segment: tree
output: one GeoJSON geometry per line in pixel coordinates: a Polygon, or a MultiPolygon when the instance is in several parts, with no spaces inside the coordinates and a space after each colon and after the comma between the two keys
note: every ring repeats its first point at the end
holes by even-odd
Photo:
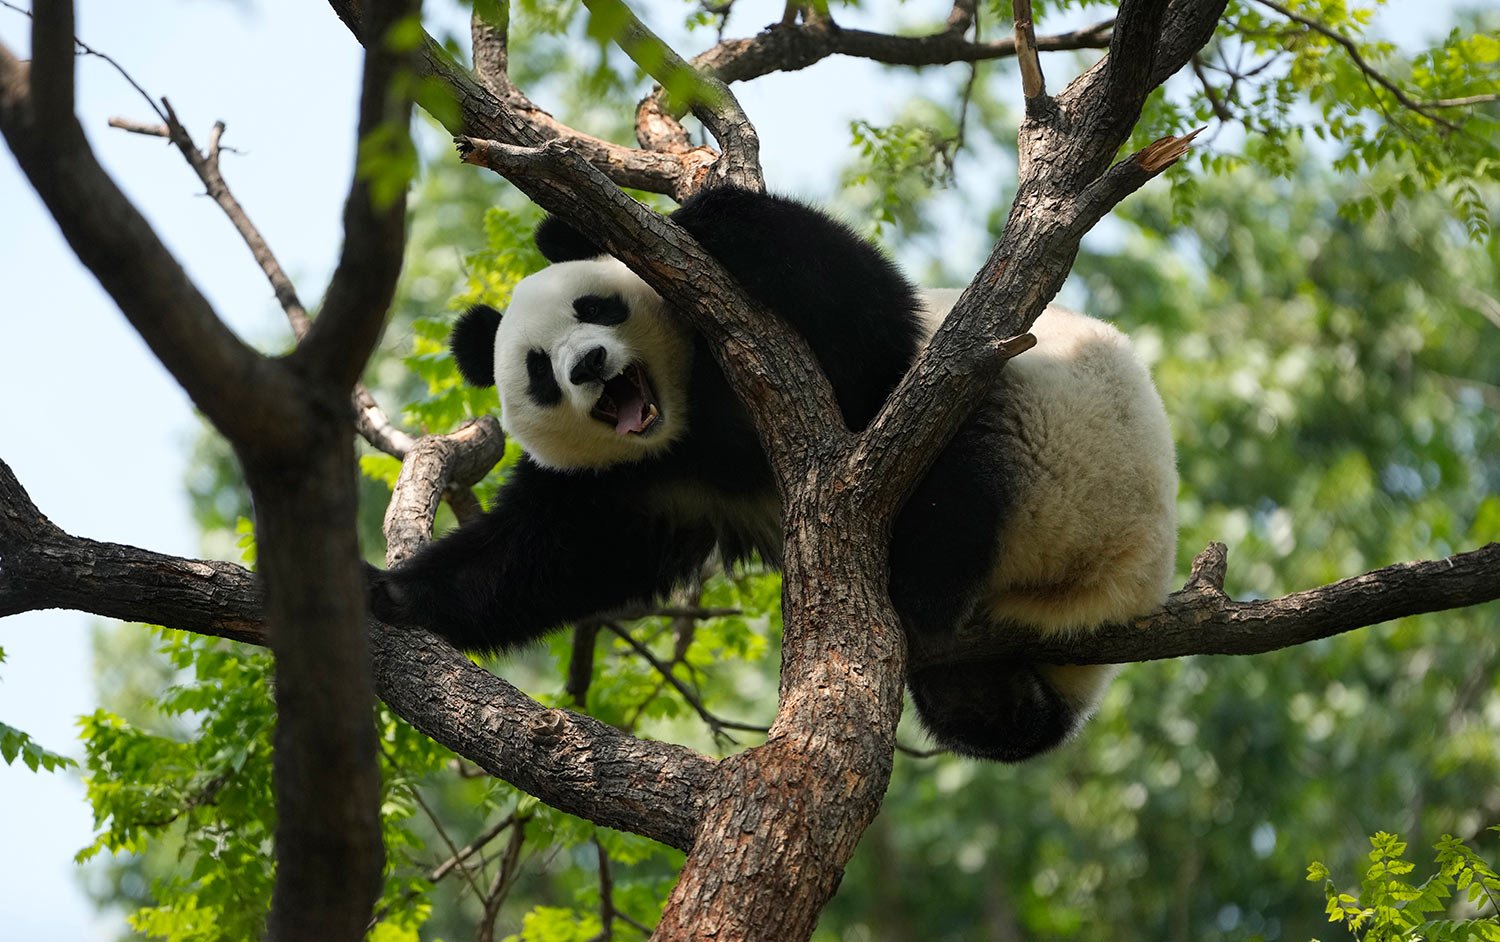
{"type": "MultiPolygon", "coordinates": [[[[890,772],[906,651],[881,585],[886,521],[993,372],[1021,346],[979,339],[1019,336],[1063,283],[1084,233],[1120,200],[1187,153],[1190,133],[1139,141],[1117,162],[1152,91],[1196,58],[1222,17],[1222,3],[1125,2],[1113,22],[1062,37],[1034,37],[1023,7],[1015,42],[967,41],[977,9],[961,2],[938,34],[913,40],[840,29],[821,7],[789,8],[787,22],[753,40],[720,43],[699,59],[714,75],[684,64],[621,5],[589,2],[594,23],[663,85],[636,113],[642,148],[626,148],[574,132],[534,108],[509,78],[505,13],[481,4],[475,19],[475,73],[462,69],[394,4],[331,4],[368,48],[359,169],[348,207],[344,263],[295,353],[265,359],[233,339],[95,162],[72,115],[71,20],[67,3],[38,4],[30,70],[6,53],[0,129],[79,254],[237,452],[255,501],[265,599],[245,570],[90,543],[50,527],[7,471],[0,482],[0,548],[12,562],[0,587],[0,612],[62,605],[257,643],[270,641],[277,654],[277,881],[269,930],[274,938],[346,936],[364,929],[374,895],[376,759],[370,732],[344,398],[377,335],[399,264],[408,155],[403,102],[419,95],[458,136],[466,161],[497,169],[542,207],[587,225],[725,352],[723,365],[758,421],[785,497],[787,538],[781,704],[767,743],[715,764],[683,748],[638,739],[576,713],[548,710],[429,639],[370,626],[374,691],[418,729],[555,807],[690,851],[657,936],[806,937],[878,806],[890,772]],[[881,416],[859,436],[839,428],[827,388],[796,339],[773,325],[689,238],[621,194],[616,183],[677,196],[721,179],[760,186],[756,135],[725,84],[837,52],[908,64],[1019,54],[1026,92],[1018,187],[994,251],[953,316],[881,416]],[[1106,54],[1055,97],[1046,92],[1036,48],[1107,47],[1106,54]],[[714,135],[719,151],[693,145],[678,121],[686,108],[714,135]],[[290,529],[306,518],[328,522],[320,534],[290,529]],[[227,396],[247,387],[261,392],[230,407],[227,396]]],[[[1201,94],[1187,106],[1152,101],[1154,131],[1206,108],[1221,119],[1284,109],[1299,82],[1368,93],[1322,100],[1352,161],[1402,160],[1433,182],[1495,173],[1477,109],[1494,99],[1480,88],[1484,50],[1458,35],[1402,82],[1383,76],[1340,27],[1266,4],[1283,19],[1270,29],[1247,8],[1232,11],[1251,52],[1290,46],[1289,77],[1243,99],[1254,75],[1225,66],[1217,86],[1200,58],[1201,94]],[[1388,110],[1387,121],[1363,126],[1365,103],[1388,110]]],[[[1274,603],[1233,603],[1222,594],[1223,557],[1208,552],[1144,637],[1135,625],[1047,655],[1067,661],[1135,660],[1245,645],[1233,627],[1259,615],[1290,631],[1259,650],[1420,611],[1466,606],[1497,596],[1495,544],[1438,563],[1404,565],[1274,603]]],[[[364,435],[405,462],[386,533],[396,560],[427,535],[438,499],[448,491],[458,512],[473,506],[462,491],[500,457],[493,421],[412,442],[359,399],[364,435]]],[[[216,141],[202,154],[168,109],[163,128],[233,214],[217,174],[216,141]]],[[[948,141],[905,134],[872,135],[872,149],[946,153],[948,141]]],[[[303,309],[282,275],[262,259],[294,321],[303,309]]],[[[1485,228],[1482,200],[1458,196],[1471,229],[1485,228]]],[[[954,651],[918,651],[912,657],[942,660],[954,651]]]]}

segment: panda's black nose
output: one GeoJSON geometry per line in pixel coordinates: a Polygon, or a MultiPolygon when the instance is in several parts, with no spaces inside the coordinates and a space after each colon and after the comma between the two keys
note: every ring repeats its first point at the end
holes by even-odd
{"type": "Polygon", "coordinates": [[[603,380],[603,375],[607,354],[606,349],[602,346],[595,346],[587,351],[574,362],[569,374],[570,381],[575,385],[581,385],[588,382],[603,380]]]}

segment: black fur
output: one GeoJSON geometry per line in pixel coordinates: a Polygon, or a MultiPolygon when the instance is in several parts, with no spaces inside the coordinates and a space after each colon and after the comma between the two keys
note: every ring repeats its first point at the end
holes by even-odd
{"type": "MultiPolygon", "coordinates": [[[[660,458],[596,471],[557,473],[522,460],[485,517],[430,545],[402,567],[374,577],[372,605],[383,621],[428,627],[466,650],[508,650],[526,644],[567,622],[659,597],[695,571],[716,547],[729,562],[757,552],[772,565],[780,562],[780,545],[768,544],[763,530],[741,531],[731,517],[679,520],[663,510],[662,496],[686,485],[719,501],[775,498],[774,486],[753,428],[701,338],[697,339],[688,395],[694,418],[689,433],[660,458]]],[[[805,336],[834,389],[845,421],[853,430],[866,426],[909,366],[920,343],[917,294],[888,259],[844,225],[792,200],[720,187],[693,197],[672,215],[761,303],[805,336]]],[[[995,560],[997,530],[1014,501],[1014,484],[995,456],[995,435],[977,418],[961,429],[894,523],[890,592],[908,631],[949,632],[971,613],[995,560]]],[[[910,677],[917,711],[939,742],[965,754],[1005,760],[1021,759],[1061,742],[1074,721],[1067,703],[1029,666],[989,663],[929,668],[910,677]]],[[[586,238],[554,218],[538,228],[537,243],[553,262],[598,255],[586,238]]]]}
{"type": "Polygon", "coordinates": [[[588,295],[577,298],[573,303],[575,317],[579,322],[604,326],[614,326],[625,322],[629,315],[629,308],[618,294],[605,297],[588,295]]]}
{"type": "Polygon", "coordinates": [[[548,262],[556,263],[597,257],[604,253],[598,246],[571,226],[556,217],[548,217],[538,227],[534,236],[537,247],[548,262]]]}
{"type": "Polygon", "coordinates": [[[487,305],[473,305],[457,321],[450,336],[450,348],[460,372],[466,381],[475,386],[486,387],[494,385],[495,379],[494,347],[496,332],[502,316],[496,309],[487,305]]]}
{"type": "Polygon", "coordinates": [[[528,377],[528,394],[538,405],[551,406],[560,403],[562,399],[562,391],[553,373],[551,359],[546,351],[537,349],[528,352],[526,362],[528,377]]]}

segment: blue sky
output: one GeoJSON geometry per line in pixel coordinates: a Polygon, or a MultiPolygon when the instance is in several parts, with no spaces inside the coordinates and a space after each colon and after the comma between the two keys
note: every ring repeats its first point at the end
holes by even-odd
{"type": "MultiPolygon", "coordinates": [[[[0,452],[46,514],[71,533],[184,555],[200,552],[183,496],[184,451],[197,427],[190,404],[72,254],[7,152],[0,156],[0,452]]],[[[303,0],[78,0],[78,33],[84,41],[119,60],[149,92],[167,96],[201,144],[214,120],[227,122],[226,144],[243,151],[223,158],[227,178],[310,304],[319,296],[340,247],[339,215],[351,168],[359,50],[325,4],[303,0]]],[[[78,60],[80,118],[98,154],[231,326],[248,337],[275,338],[285,328],[269,288],[246,250],[179,155],[163,142],[107,128],[108,117],[154,118],[144,101],[105,62],[88,57],[78,60]]],[[[92,838],[91,820],[75,775],[39,775],[0,764],[0,923],[7,938],[22,940],[107,939],[119,931],[119,914],[96,917],[80,892],[72,855],[92,838]]],[[[860,63],[830,61],[808,74],[768,77],[739,92],[762,137],[768,179],[776,189],[827,197],[835,160],[808,160],[847,141],[847,121],[871,106],[873,88],[893,106],[903,98],[891,74],[860,63]]],[[[77,755],[75,717],[93,710],[88,616],[56,611],[0,620],[0,643],[9,658],[0,669],[0,719],[25,729],[50,748],[77,755]]],[[[1451,6],[1405,2],[1389,18],[1389,26],[1432,34],[1451,6]]],[[[23,57],[29,46],[26,17],[0,7],[0,43],[23,57]]],[[[744,35],[778,16],[781,3],[761,3],[741,16],[732,31],[744,35]]],[[[710,38],[702,34],[678,47],[693,52],[710,38]]],[[[909,5],[936,11],[943,2],[909,5]]]]}

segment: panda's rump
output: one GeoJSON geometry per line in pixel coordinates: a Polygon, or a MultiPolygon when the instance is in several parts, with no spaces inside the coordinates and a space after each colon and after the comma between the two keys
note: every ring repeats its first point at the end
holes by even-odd
{"type": "Polygon", "coordinates": [[[1158,606],[1168,590],[1174,565],[1176,472],[1168,421],[1148,374],[1121,333],[1097,320],[1055,308],[1047,310],[1032,328],[1039,345],[1011,362],[982,410],[994,431],[995,460],[1015,475],[1017,499],[998,534],[998,561],[981,602],[993,617],[1050,632],[1068,632],[1144,614],[1158,606]]]}

